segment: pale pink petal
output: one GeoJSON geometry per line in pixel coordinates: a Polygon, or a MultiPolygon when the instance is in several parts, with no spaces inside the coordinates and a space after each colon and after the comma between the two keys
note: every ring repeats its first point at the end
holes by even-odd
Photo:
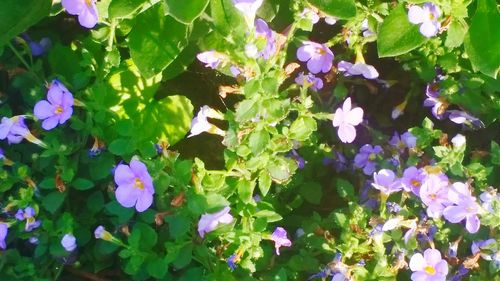
{"type": "Polygon", "coordinates": [[[353,109],[347,114],[346,121],[350,124],[355,126],[359,124],[363,121],[363,110],[364,109],[357,107],[353,109]]]}
{"type": "Polygon", "coordinates": [[[412,271],[420,271],[424,269],[427,264],[427,263],[422,254],[418,253],[412,256],[410,260],[409,266],[412,271]]]}
{"type": "Polygon", "coordinates": [[[341,141],[345,143],[352,143],[354,140],[356,136],[356,131],[355,129],[352,125],[343,123],[343,124],[340,125],[338,129],[338,135],[341,141]]]}
{"type": "Polygon", "coordinates": [[[344,101],[343,106],[342,108],[345,113],[348,113],[351,109],[351,98],[349,97],[344,101]]]}
{"type": "Polygon", "coordinates": [[[414,24],[418,24],[423,22],[424,20],[425,13],[423,9],[419,6],[414,5],[409,8],[408,17],[409,21],[414,24]]]}
{"type": "Polygon", "coordinates": [[[340,126],[344,121],[344,113],[341,108],[337,108],[336,113],[335,111],[334,117],[332,121],[333,126],[336,127],[340,126]]]}

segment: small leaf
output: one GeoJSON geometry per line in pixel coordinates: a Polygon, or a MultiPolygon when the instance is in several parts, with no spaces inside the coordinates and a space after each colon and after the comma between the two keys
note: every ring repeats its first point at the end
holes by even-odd
{"type": "Polygon", "coordinates": [[[91,181],[87,179],[81,178],[77,178],[76,180],[72,182],[72,186],[79,190],[87,190],[92,188],[93,186],[94,188],[94,183],[91,181]]]}
{"type": "Polygon", "coordinates": [[[110,4],[108,9],[108,13],[110,18],[122,18],[126,17],[130,15],[139,9],[146,1],[147,0],[113,0],[110,4]]]}
{"type": "Polygon", "coordinates": [[[320,204],[322,196],[322,186],[319,184],[315,182],[309,182],[301,185],[299,191],[303,198],[310,203],[315,204],[320,204]]]}
{"type": "Polygon", "coordinates": [[[249,203],[252,201],[252,197],[255,186],[255,181],[249,181],[244,179],[240,179],[237,184],[236,186],[238,191],[238,193],[240,200],[244,203],[249,203]]]}
{"type": "Polygon", "coordinates": [[[55,191],[42,198],[42,206],[48,211],[52,214],[54,214],[61,205],[63,202],[65,198],[64,194],[57,191],[55,191]]]}
{"type": "Polygon", "coordinates": [[[268,142],[269,144],[270,138],[269,134],[266,130],[262,129],[261,130],[257,130],[251,133],[249,139],[249,146],[255,156],[259,154],[266,149],[268,142]]]}
{"type": "Polygon", "coordinates": [[[448,28],[445,44],[445,46],[449,48],[454,48],[458,47],[463,43],[467,28],[467,27],[462,25],[460,21],[456,20],[453,20],[450,25],[449,30],[448,28]]]}
{"type": "Polygon", "coordinates": [[[379,30],[377,42],[377,45],[379,57],[388,57],[400,55],[408,52],[418,47],[426,41],[425,37],[420,34],[418,25],[411,24],[408,19],[407,13],[402,3],[400,5],[392,10],[388,17],[386,17],[379,30]]]}
{"type": "Polygon", "coordinates": [[[110,144],[108,148],[110,152],[116,155],[121,156],[125,155],[130,154],[135,150],[135,147],[133,141],[129,139],[125,139],[121,138],[120,139],[116,139],[112,142],[110,144]]]}
{"type": "Polygon", "coordinates": [[[328,15],[335,17],[339,19],[348,19],[356,16],[356,6],[354,0],[307,0],[309,3],[328,15]]]}
{"type": "Polygon", "coordinates": [[[354,198],[355,194],[353,185],[348,181],[340,178],[336,180],[336,188],[338,193],[340,197],[345,198],[354,198]]]}
{"type": "Polygon", "coordinates": [[[271,176],[269,174],[266,170],[263,170],[259,173],[258,184],[259,189],[263,196],[266,196],[271,186],[272,182],[271,176]]]}
{"type": "Polygon", "coordinates": [[[313,132],[317,130],[317,124],[313,117],[306,116],[301,116],[294,121],[290,127],[290,138],[296,140],[300,141],[304,141],[308,139],[313,132]]]}

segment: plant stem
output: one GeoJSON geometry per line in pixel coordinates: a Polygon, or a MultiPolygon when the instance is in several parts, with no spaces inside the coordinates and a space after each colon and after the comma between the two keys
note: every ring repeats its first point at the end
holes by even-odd
{"type": "Polygon", "coordinates": [[[40,77],[32,70],[30,65],[27,62],[12,44],[10,41],[8,44],[9,47],[16,56],[20,61],[26,68],[30,74],[32,74],[35,79],[36,77],[36,81],[37,79],[39,83],[43,83],[44,80],[40,77]]]}

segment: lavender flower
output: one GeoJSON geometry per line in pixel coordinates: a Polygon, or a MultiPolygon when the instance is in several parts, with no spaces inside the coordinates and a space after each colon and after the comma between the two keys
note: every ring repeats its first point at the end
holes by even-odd
{"type": "Polygon", "coordinates": [[[438,119],[443,119],[445,113],[447,108],[449,105],[445,98],[440,95],[440,92],[437,84],[428,84],[426,88],[426,94],[427,98],[425,99],[423,103],[424,107],[432,107],[431,113],[438,119]]]}
{"type": "Polygon", "coordinates": [[[493,207],[494,201],[499,201],[500,199],[500,194],[497,194],[497,190],[491,187],[488,190],[481,193],[479,197],[482,203],[482,207],[486,210],[491,213],[495,212],[494,211],[493,207]]]}
{"type": "Polygon", "coordinates": [[[365,175],[372,175],[376,168],[376,163],[373,161],[375,161],[378,154],[382,153],[382,149],[379,145],[373,146],[369,144],[364,144],[361,148],[358,154],[355,156],[354,161],[354,165],[359,168],[363,168],[363,171],[365,175]]]}
{"type": "Polygon", "coordinates": [[[304,8],[304,9],[299,16],[304,19],[306,19],[311,22],[312,25],[316,24],[319,21],[320,17],[316,12],[308,8],[304,8]]]}
{"type": "Polygon", "coordinates": [[[383,193],[388,195],[392,193],[396,192],[402,189],[402,186],[400,182],[396,177],[396,176],[393,171],[387,169],[383,169],[376,173],[373,174],[374,182],[372,185],[375,189],[377,189],[383,193]]]}
{"type": "Polygon", "coordinates": [[[455,110],[447,110],[446,113],[449,114],[448,117],[451,121],[457,124],[466,124],[476,128],[484,128],[484,123],[479,119],[463,111],[455,110]]]}
{"type": "Polygon", "coordinates": [[[416,145],[417,138],[410,132],[406,132],[401,135],[401,136],[396,132],[395,131],[393,137],[389,140],[389,144],[390,144],[395,147],[399,150],[403,152],[405,148],[411,149],[415,147],[416,145]]]}
{"type": "Polygon", "coordinates": [[[263,0],[234,0],[232,1],[236,9],[238,9],[244,15],[246,23],[247,23],[248,27],[251,27],[254,21],[257,10],[259,9],[263,2],[263,0]]]}
{"type": "Polygon", "coordinates": [[[227,263],[231,271],[234,271],[237,267],[236,263],[237,263],[238,258],[237,254],[233,254],[227,259],[227,263]]]}
{"type": "Polygon", "coordinates": [[[428,249],[424,251],[424,255],[418,253],[413,255],[410,260],[409,266],[413,273],[411,276],[411,281],[445,281],[448,273],[448,265],[446,261],[441,258],[441,254],[438,250],[434,249],[428,249]]]}
{"type": "Polygon", "coordinates": [[[451,202],[448,199],[448,182],[437,176],[429,176],[422,185],[420,189],[419,195],[422,201],[427,207],[427,216],[434,218],[439,218],[446,206],[450,205],[451,202]]]}
{"type": "Polygon", "coordinates": [[[76,242],[76,238],[71,234],[65,234],[62,239],[61,241],[61,245],[64,247],[67,252],[71,252],[75,250],[77,246],[76,242]]]}
{"type": "Polygon", "coordinates": [[[9,144],[17,144],[21,142],[26,136],[30,134],[29,130],[26,125],[24,121],[24,116],[15,116],[11,118],[3,117],[0,124],[0,139],[2,140],[7,139],[9,144]]]}
{"type": "Polygon", "coordinates": [[[364,78],[369,79],[374,79],[378,78],[379,74],[375,68],[371,65],[366,64],[362,62],[357,62],[354,64],[351,63],[346,61],[340,61],[337,66],[338,71],[343,72],[345,72],[344,76],[349,76],[362,75],[364,78]]]}
{"type": "Polygon", "coordinates": [[[290,153],[286,156],[293,158],[296,162],[299,169],[304,169],[305,165],[305,161],[295,149],[292,149],[290,153]]]}
{"type": "Polygon", "coordinates": [[[8,225],[4,223],[0,223],[0,248],[2,249],[6,249],[6,244],[5,240],[8,233],[8,225]]]}
{"type": "Polygon", "coordinates": [[[361,29],[363,36],[364,37],[368,37],[374,35],[376,35],[376,33],[370,30],[368,22],[368,19],[364,19],[361,24],[361,29]]]}
{"type": "Polygon", "coordinates": [[[299,85],[307,87],[310,87],[312,91],[317,91],[323,88],[323,83],[322,79],[317,77],[310,73],[306,75],[305,76],[303,72],[300,72],[298,76],[296,77],[295,82],[299,85]]]}
{"type": "Polygon", "coordinates": [[[475,233],[479,230],[480,226],[480,221],[477,215],[479,211],[479,206],[476,202],[476,198],[473,197],[467,185],[460,182],[455,182],[452,186],[448,193],[448,200],[454,205],[447,206],[443,211],[443,215],[445,219],[452,223],[458,223],[464,220],[466,221],[466,229],[471,233],[475,233]]]}
{"type": "Polygon", "coordinates": [[[449,281],[461,281],[463,277],[468,274],[470,270],[469,269],[464,267],[462,263],[459,267],[459,268],[455,274],[449,281]]]}
{"type": "Polygon", "coordinates": [[[201,107],[200,110],[195,118],[193,118],[191,125],[191,133],[187,136],[190,137],[195,136],[205,132],[222,136],[224,136],[225,132],[216,126],[208,122],[207,118],[223,119],[224,117],[221,113],[205,105],[205,106],[201,107]]]}
{"type": "Polygon", "coordinates": [[[439,31],[440,27],[440,23],[438,19],[441,14],[440,8],[432,3],[426,3],[422,7],[415,5],[411,6],[408,13],[408,18],[411,23],[416,24],[420,24],[420,33],[426,37],[430,38],[436,35],[439,31]]]}
{"type": "Polygon", "coordinates": [[[23,34],[22,37],[26,41],[29,46],[31,50],[32,56],[35,57],[40,56],[44,54],[51,48],[52,44],[51,40],[47,37],[42,38],[39,42],[32,40],[31,39],[28,34],[23,34]]]}
{"type": "Polygon", "coordinates": [[[426,178],[427,177],[421,169],[418,169],[412,165],[404,170],[402,179],[401,180],[402,185],[405,191],[409,192],[413,192],[416,196],[419,196],[420,190],[420,188],[423,182],[426,178]]]}
{"type": "Polygon", "coordinates": [[[276,53],[277,49],[276,39],[274,33],[269,27],[267,23],[264,20],[260,19],[256,19],[255,22],[255,36],[256,36],[258,40],[265,40],[266,43],[263,50],[261,50],[258,54],[258,56],[263,58],[267,60],[268,59],[273,55],[276,53]]]}
{"type": "Polygon", "coordinates": [[[95,238],[98,239],[102,239],[106,241],[111,241],[113,237],[102,225],[100,225],[95,229],[94,234],[95,238]]]}
{"type": "Polygon", "coordinates": [[[138,212],[142,212],[149,208],[153,201],[153,195],[155,192],[151,176],[150,176],[144,163],[135,159],[130,161],[130,165],[121,164],[116,167],[114,174],[114,179],[117,186],[115,193],[117,201],[124,207],[129,208],[134,206],[138,212]]]}
{"type": "Polygon", "coordinates": [[[305,62],[307,61],[307,67],[310,72],[314,74],[321,72],[325,73],[329,72],[332,66],[334,55],[330,49],[325,44],[321,44],[310,41],[304,41],[302,46],[297,50],[297,57],[300,61],[305,62]]]}
{"type": "Polygon", "coordinates": [[[221,63],[225,61],[226,60],[226,56],[225,55],[215,51],[216,50],[210,50],[212,51],[207,51],[197,54],[197,59],[202,62],[206,64],[205,66],[213,69],[217,69],[221,63]]]}
{"type": "Polygon", "coordinates": [[[42,100],[37,103],[34,108],[34,114],[38,119],[43,120],[42,124],[42,128],[46,130],[50,130],[54,128],[59,124],[64,124],[71,116],[73,112],[73,107],[74,101],[73,96],[64,85],[57,80],[53,80],[49,88],[47,95],[48,100],[42,100]]]}
{"type": "Polygon", "coordinates": [[[498,265],[499,261],[497,243],[495,239],[486,239],[488,240],[483,240],[473,241],[472,245],[471,246],[471,251],[473,255],[480,253],[481,257],[485,260],[491,261],[494,260],[498,265]]]}
{"type": "Polygon", "coordinates": [[[287,233],[285,229],[281,227],[277,227],[273,233],[272,232],[271,238],[275,243],[276,254],[279,255],[280,255],[279,248],[282,246],[289,247],[293,244],[292,243],[287,237],[287,233]]]}
{"type": "Polygon", "coordinates": [[[78,15],[78,20],[81,26],[88,28],[93,28],[97,24],[98,20],[98,12],[96,4],[96,0],[62,0],[61,3],[68,13],[72,15],[78,15]]]}
{"type": "Polygon", "coordinates": [[[199,221],[198,226],[198,231],[199,235],[203,238],[205,234],[214,230],[220,224],[228,224],[232,222],[234,218],[230,213],[230,206],[226,206],[220,211],[213,214],[206,213],[202,215],[199,221]]]}
{"type": "Polygon", "coordinates": [[[358,107],[354,108],[351,108],[351,99],[347,98],[344,102],[342,108],[337,108],[333,118],[332,123],[334,127],[339,127],[337,132],[340,139],[343,143],[352,143],[356,136],[356,131],[354,126],[359,125],[363,120],[363,109],[358,107]]]}
{"type": "Polygon", "coordinates": [[[22,221],[26,220],[25,231],[29,232],[36,228],[40,226],[41,223],[40,220],[36,220],[35,217],[36,214],[34,209],[32,207],[28,207],[24,209],[25,210],[19,209],[16,214],[15,218],[20,221],[22,221]]]}

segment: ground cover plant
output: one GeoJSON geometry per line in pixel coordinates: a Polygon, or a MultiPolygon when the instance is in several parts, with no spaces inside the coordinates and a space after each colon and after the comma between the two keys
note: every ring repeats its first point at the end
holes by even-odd
{"type": "Polygon", "coordinates": [[[497,78],[500,66],[500,13],[494,0],[375,1],[329,0],[5,0],[0,2],[0,280],[333,280],[406,280],[419,281],[498,280],[500,263],[499,238],[500,214],[500,83],[497,78]]]}

